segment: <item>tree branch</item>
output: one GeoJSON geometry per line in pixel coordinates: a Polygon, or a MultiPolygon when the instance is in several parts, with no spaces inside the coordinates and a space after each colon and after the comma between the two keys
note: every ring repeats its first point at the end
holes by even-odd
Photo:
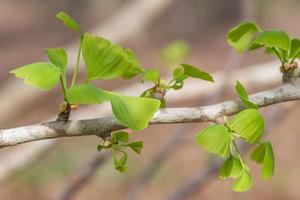
{"type": "MultiPolygon", "coordinates": [[[[39,140],[62,137],[84,136],[93,135],[102,136],[113,131],[124,129],[127,128],[119,122],[113,117],[100,118],[83,120],[76,120],[65,123],[59,122],[48,122],[35,125],[3,130],[0,131],[0,147],[2,148],[32,141],[39,140]]],[[[214,122],[218,117],[234,115],[245,108],[240,100],[234,100],[212,105],[192,108],[170,108],[162,109],[155,113],[153,118],[150,120],[150,124],[192,123],[195,122],[207,122],[211,121],[214,122]]],[[[260,107],[262,107],[288,101],[300,100],[300,85],[285,84],[285,85],[269,90],[251,95],[249,98],[260,107]]]]}

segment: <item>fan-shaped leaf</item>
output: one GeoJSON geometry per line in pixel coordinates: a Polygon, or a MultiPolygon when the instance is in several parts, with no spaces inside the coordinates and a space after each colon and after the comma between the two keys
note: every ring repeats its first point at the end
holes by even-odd
{"type": "Polygon", "coordinates": [[[300,40],[298,39],[292,39],[291,42],[291,47],[289,55],[290,58],[299,58],[300,56],[300,40]]]}
{"type": "Polygon", "coordinates": [[[273,176],[274,174],[274,155],[272,146],[270,142],[266,142],[261,144],[251,153],[251,159],[262,165],[262,177],[263,179],[267,179],[273,176]]]}
{"type": "Polygon", "coordinates": [[[206,150],[212,153],[214,153],[221,157],[226,157],[228,153],[230,146],[231,137],[229,132],[227,128],[223,125],[213,125],[206,128],[199,132],[196,136],[196,141],[198,145],[199,145],[206,150]]]}
{"type": "Polygon", "coordinates": [[[128,144],[125,145],[128,146],[134,151],[139,154],[140,154],[142,149],[143,149],[143,142],[141,141],[135,141],[137,142],[132,142],[128,144]]]}
{"type": "Polygon", "coordinates": [[[120,141],[121,142],[128,142],[129,140],[129,136],[127,132],[123,131],[117,131],[119,132],[114,132],[112,136],[112,142],[115,143],[120,141]]]}
{"type": "Polygon", "coordinates": [[[158,79],[159,81],[160,75],[160,74],[158,70],[156,69],[149,69],[144,72],[142,77],[142,81],[149,81],[155,83],[157,83],[158,79]]]}
{"type": "Polygon", "coordinates": [[[229,123],[229,124],[234,132],[236,133],[242,138],[251,143],[254,143],[258,141],[262,134],[264,129],[264,120],[260,113],[255,109],[250,108],[252,109],[248,109],[244,110],[236,115],[229,123]]]}
{"type": "Polygon", "coordinates": [[[220,169],[220,177],[224,179],[227,178],[236,178],[240,176],[243,170],[242,164],[241,163],[239,159],[231,155],[230,155],[228,159],[223,163],[220,169]]]}
{"type": "Polygon", "coordinates": [[[195,67],[191,65],[187,64],[183,64],[181,65],[184,69],[184,71],[185,75],[195,78],[196,78],[212,82],[214,82],[213,78],[209,73],[202,71],[195,67]]]}
{"type": "Polygon", "coordinates": [[[67,54],[65,50],[66,49],[60,48],[47,48],[46,51],[50,61],[55,65],[61,69],[62,74],[64,74],[66,69],[67,63],[67,54]]]}
{"type": "Polygon", "coordinates": [[[136,75],[143,72],[143,70],[140,65],[136,57],[132,51],[128,49],[124,49],[120,46],[113,44],[109,41],[101,37],[96,36],[86,33],[83,40],[82,49],[83,56],[87,69],[87,80],[100,79],[113,79],[119,77],[127,78],[131,78],[136,75]]]}
{"type": "Polygon", "coordinates": [[[262,45],[262,46],[278,48],[282,49],[289,52],[291,44],[290,39],[286,32],[280,31],[264,31],[257,36],[253,42],[253,45],[262,45]]]}
{"type": "Polygon", "coordinates": [[[24,79],[25,83],[43,90],[48,90],[52,88],[58,83],[61,73],[60,68],[56,66],[51,63],[43,62],[36,62],[38,63],[29,64],[15,69],[9,72],[13,73],[16,77],[24,79]]]}
{"type": "Polygon", "coordinates": [[[249,45],[255,32],[260,31],[260,29],[255,23],[251,23],[247,22],[239,25],[230,30],[227,36],[227,40],[230,45],[238,52],[240,53],[245,51],[249,45]]]}
{"type": "Polygon", "coordinates": [[[258,108],[256,104],[255,104],[249,100],[248,94],[246,90],[242,84],[238,81],[237,80],[235,87],[235,89],[241,100],[247,107],[256,109],[258,108]]]}
{"type": "Polygon", "coordinates": [[[109,93],[109,98],[111,102],[113,112],[116,118],[122,123],[128,127],[134,130],[141,130],[147,127],[148,126],[148,122],[152,117],[154,113],[158,110],[160,105],[160,101],[154,99],[148,98],[138,97],[124,96],[114,93],[109,93]]]}
{"type": "Polygon", "coordinates": [[[237,192],[244,192],[250,190],[252,187],[253,186],[252,177],[250,173],[247,169],[244,169],[240,177],[234,182],[233,186],[233,190],[237,192]]]}
{"type": "Polygon", "coordinates": [[[71,88],[67,90],[67,94],[66,94],[68,102],[72,104],[97,104],[101,103],[105,100],[108,100],[107,95],[108,97],[107,92],[93,85],[88,83],[83,83],[85,84],[76,85],[71,88]]]}

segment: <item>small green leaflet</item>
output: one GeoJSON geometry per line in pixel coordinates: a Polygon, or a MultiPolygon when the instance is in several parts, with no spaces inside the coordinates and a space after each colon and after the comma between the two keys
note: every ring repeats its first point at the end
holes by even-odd
{"type": "Polygon", "coordinates": [[[144,72],[142,78],[142,82],[145,81],[149,81],[155,83],[157,83],[160,78],[160,74],[158,70],[156,69],[152,69],[154,68],[150,69],[149,69],[144,72]]]}
{"type": "Polygon", "coordinates": [[[66,13],[64,12],[60,12],[56,15],[57,19],[58,19],[63,22],[65,26],[80,34],[81,32],[80,26],[78,24],[73,18],[66,13]]]}
{"type": "Polygon", "coordinates": [[[258,109],[257,105],[250,101],[248,95],[247,91],[246,90],[243,86],[239,81],[237,81],[235,87],[235,89],[241,100],[247,107],[251,108],[258,109]]]}
{"type": "Polygon", "coordinates": [[[112,143],[121,142],[128,142],[129,140],[129,136],[127,132],[123,131],[120,131],[113,133],[112,138],[112,143]]]}
{"type": "Polygon", "coordinates": [[[259,27],[254,23],[248,22],[244,23],[243,23],[235,27],[228,32],[227,39],[228,43],[239,53],[241,53],[245,51],[249,45],[255,32],[260,31],[261,31],[259,27]]]}
{"type": "Polygon", "coordinates": [[[181,81],[181,80],[186,78],[187,76],[185,74],[184,68],[182,67],[178,67],[174,69],[173,74],[173,79],[177,81],[181,81]]]}
{"type": "Polygon", "coordinates": [[[208,81],[213,82],[214,82],[213,78],[209,73],[202,71],[195,67],[191,65],[187,64],[181,64],[181,65],[184,69],[185,76],[186,74],[187,76],[199,79],[208,81]]]}
{"type": "Polygon", "coordinates": [[[262,177],[263,179],[267,179],[273,176],[274,174],[274,165],[275,167],[274,160],[274,155],[272,145],[270,142],[266,142],[261,144],[251,153],[251,159],[262,165],[262,177]]]}
{"type": "Polygon", "coordinates": [[[160,105],[160,101],[154,99],[141,97],[124,96],[114,93],[110,92],[109,94],[109,98],[111,102],[113,112],[116,118],[122,123],[128,127],[136,131],[141,130],[147,127],[148,126],[148,122],[152,117],[154,113],[158,110],[160,105]]]}
{"type": "Polygon", "coordinates": [[[143,71],[136,57],[132,51],[128,49],[123,49],[121,46],[113,44],[110,41],[103,38],[86,33],[84,36],[82,47],[82,52],[83,56],[87,69],[87,80],[104,79],[113,79],[119,77],[127,78],[131,78],[138,74],[142,73],[143,71]]]}
{"type": "Polygon", "coordinates": [[[45,50],[48,56],[50,61],[55,65],[61,69],[62,74],[65,74],[65,72],[67,64],[67,54],[65,50],[66,49],[60,48],[49,48],[45,50]]]}
{"type": "Polygon", "coordinates": [[[216,154],[221,157],[226,157],[228,153],[230,147],[231,137],[229,132],[227,128],[223,125],[212,125],[208,127],[199,132],[196,136],[196,141],[198,145],[199,145],[206,150],[212,153],[216,154]]]}
{"type": "Polygon", "coordinates": [[[291,42],[291,48],[289,53],[289,57],[293,59],[295,58],[299,58],[300,56],[300,40],[298,39],[292,39],[291,42]]]}
{"type": "Polygon", "coordinates": [[[128,144],[127,144],[123,146],[128,146],[129,147],[134,151],[139,154],[140,154],[142,149],[143,149],[143,142],[141,141],[135,141],[137,142],[132,142],[128,144]]]}
{"type": "Polygon", "coordinates": [[[231,155],[230,155],[226,161],[224,162],[220,168],[220,173],[219,171],[220,177],[221,178],[225,179],[228,178],[236,178],[240,176],[243,170],[242,164],[241,163],[239,159],[231,155]]]}
{"type": "Polygon", "coordinates": [[[234,182],[233,186],[233,190],[237,192],[243,192],[247,191],[251,189],[253,185],[252,177],[250,173],[247,169],[243,169],[243,170],[239,178],[234,182]]]}
{"type": "Polygon", "coordinates": [[[128,157],[126,153],[127,152],[122,152],[123,154],[121,158],[119,159],[117,159],[114,155],[114,163],[115,169],[121,172],[124,172],[128,170],[126,169],[128,169],[126,165],[128,157]]]}
{"type": "Polygon", "coordinates": [[[252,44],[253,46],[254,44],[255,48],[253,47],[251,48],[250,46],[250,49],[256,49],[256,47],[260,46],[264,46],[274,48],[279,48],[286,51],[289,51],[290,49],[291,44],[290,39],[286,32],[280,31],[265,31],[261,33],[260,33],[254,40],[252,44]]]}
{"type": "Polygon", "coordinates": [[[233,119],[229,121],[229,125],[233,131],[248,142],[253,144],[257,142],[261,136],[264,130],[264,120],[260,113],[255,109],[250,108],[242,111],[236,115],[233,119]]]}
{"type": "Polygon", "coordinates": [[[83,83],[85,84],[76,85],[71,88],[67,90],[66,96],[69,103],[74,104],[99,104],[106,100],[108,100],[107,95],[108,97],[108,93],[106,91],[99,88],[89,83],[83,83]]]}
{"type": "Polygon", "coordinates": [[[58,83],[61,73],[61,72],[60,68],[56,66],[51,63],[43,62],[36,62],[38,63],[34,63],[23,66],[10,71],[10,73],[14,74],[16,77],[24,79],[24,82],[29,85],[36,87],[43,90],[48,90],[52,88],[58,83]]]}

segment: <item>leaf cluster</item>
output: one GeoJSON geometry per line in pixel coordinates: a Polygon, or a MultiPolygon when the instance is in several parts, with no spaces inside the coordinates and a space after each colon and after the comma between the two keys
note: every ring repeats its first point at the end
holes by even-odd
{"type": "Polygon", "coordinates": [[[238,52],[241,53],[247,50],[252,51],[261,48],[265,48],[265,53],[270,54],[275,56],[283,63],[287,63],[292,64],[296,59],[300,57],[300,40],[296,38],[290,38],[286,32],[277,30],[270,30],[262,31],[260,27],[256,24],[251,22],[245,22],[233,28],[228,32],[227,39],[228,43],[238,52]]]}
{"type": "Polygon", "coordinates": [[[248,166],[243,159],[238,148],[236,140],[239,139],[251,144],[258,144],[258,147],[251,153],[251,159],[262,165],[262,178],[265,179],[270,178],[274,173],[274,156],[271,143],[269,142],[260,142],[260,139],[263,133],[265,123],[262,115],[258,112],[257,107],[249,98],[246,90],[241,83],[237,81],[236,87],[236,91],[240,98],[247,108],[236,115],[231,119],[225,122],[225,124],[220,124],[212,125],[199,132],[196,136],[196,143],[204,149],[225,159],[225,160],[219,170],[220,178],[225,179],[230,178],[235,179],[232,187],[234,191],[241,192],[249,190],[253,185],[251,172],[248,166]]]}
{"type": "Polygon", "coordinates": [[[144,142],[140,141],[129,142],[129,135],[127,132],[123,131],[120,131],[113,133],[111,139],[107,141],[103,142],[105,143],[101,145],[99,144],[97,147],[98,151],[102,151],[103,149],[107,149],[111,150],[112,156],[113,156],[114,164],[115,169],[121,172],[124,172],[128,169],[127,164],[128,156],[126,151],[124,151],[128,148],[129,148],[138,154],[141,154],[141,152],[143,148],[143,143],[144,142]]]}
{"type": "Polygon", "coordinates": [[[115,44],[104,38],[87,33],[83,33],[79,25],[74,19],[64,12],[59,12],[57,17],[65,26],[78,33],[80,40],[77,61],[74,71],[71,83],[68,84],[66,73],[68,58],[66,50],[62,48],[50,48],[45,50],[50,62],[38,62],[19,67],[11,71],[16,77],[21,78],[28,84],[43,90],[48,90],[54,88],[60,81],[64,96],[64,101],[68,104],[100,104],[105,101],[109,101],[115,116],[122,124],[134,130],[141,130],[147,127],[148,123],[152,116],[159,108],[160,102],[154,99],[126,96],[100,88],[90,82],[93,80],[106,80],[119,78],[128,79],[132,78],[144,72],[136,56],[133,51],[115,44]],[[78,69],[81,56],[83,57],[86,69],[86,79],[84,83],[76,84],[76,80],[78,75],[78,69]]]}

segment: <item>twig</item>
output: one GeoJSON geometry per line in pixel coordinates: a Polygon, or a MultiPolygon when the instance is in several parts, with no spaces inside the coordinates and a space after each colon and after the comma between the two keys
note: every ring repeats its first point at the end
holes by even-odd
{"type": "MultiPolygon", "coordinates": [[[[50,122],[34,125],[10,129],[2,130],[0,132],[0,147],[6,147],[28,142],[52,138],[81,136],[94,135],[100,136],[109,132],[127,128],[119,122],[113,117],[100,118],[83,120],[76,120],[65,123],[57,122],[50,122]]],[[[225,116],[231,116],[246,108],[239,99],[232,101],[228,101],[213,105],[190,108],[171,108],[161,109],[155,113],[153,118],[149,121],[151,125],[156,124],[191,123],[198,122],[215,122],[218,117],[225,116]]],[[[254,94],[249,96],[250,100],[254,102],[259,107],[263,107],[283,102],[299,100],[300,98],[300,85],[286,84],[274,89],[254,94]]]]}

